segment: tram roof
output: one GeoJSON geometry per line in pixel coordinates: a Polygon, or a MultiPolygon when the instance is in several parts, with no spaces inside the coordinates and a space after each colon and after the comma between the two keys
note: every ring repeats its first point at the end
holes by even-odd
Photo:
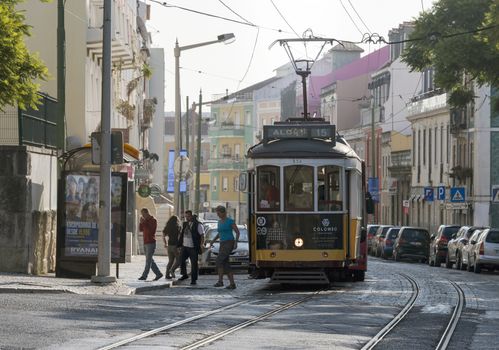
{"type": "Polygon", "coordinates": [[[360,159],[355,152],[341,137],[337,137],[335,143],[330,140],[320,139],[279,139],[270,141],[266,143],[262,142],[251,147],[248,151],[247,156],[254,159],[261,158],[353,158],[360,159]]]}

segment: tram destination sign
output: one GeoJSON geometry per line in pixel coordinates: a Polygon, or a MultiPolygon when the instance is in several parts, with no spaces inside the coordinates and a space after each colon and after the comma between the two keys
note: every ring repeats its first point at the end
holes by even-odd
{"type": "Polygon", "coordinates": [[[313,138],[330,139],[335,143],[336,131],[335,125],[325,124],[320,125],[270,125],[264,126],[263,132],[264,134],[264,144],[271,140],[278,139],[309,139],[313,138]]]}

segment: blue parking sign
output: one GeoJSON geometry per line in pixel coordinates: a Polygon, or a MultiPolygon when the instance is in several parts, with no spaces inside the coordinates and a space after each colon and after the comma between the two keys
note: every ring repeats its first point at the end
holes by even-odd
{"type": "Polygon", "coordinates": [[[424,190],[424,197],[425,201],[432,202],[434,201],[434,189],[431,187],[425,187],[424,190]]]}
{"type": "Polygon", "coordinates": [[[446,195],[446,191],[445,186],[438,186],[437,191],[437,199],[440,200],[444,201],[446,198],[445,193],[446,195]]]}

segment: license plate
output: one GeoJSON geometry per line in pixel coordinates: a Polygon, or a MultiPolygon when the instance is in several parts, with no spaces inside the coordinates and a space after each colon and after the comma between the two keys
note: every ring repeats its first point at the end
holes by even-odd
{"type": "Polygon", "coordinates": [[[423,244],[420,242],[411,242],[411,245],[417,246],[421,246],[423,244]]]}

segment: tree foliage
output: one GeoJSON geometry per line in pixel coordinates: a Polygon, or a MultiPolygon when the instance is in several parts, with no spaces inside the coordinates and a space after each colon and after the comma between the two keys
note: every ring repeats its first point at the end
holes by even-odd
{"type": "Polygon", "coordinates": [[[31,107],[35,107],[39,97],[37,93],[39,89],[38,79],[46,80],[48,74],[48,70],[38,56],[29,52],[24,41],[25,36],[30,36],[30,27],[25,22],[25,17],[23,13],[16,9],[16,5],[24,0],[0,0],[0,108],[9,105],[17,105],[21,108],[31,107]]]}
{"type": "Polygon", "coordinates": [[[435,84],[449,93],[449,105],[456,107],[463,107],[474,99],[474,94],[471,82],[475,82],[479,85],[490,84],[497,87],[499,83],[499,0],[440,0],[435,3],[430,11],[421,13],[415,21],[415,27],[407,47],[403,54],[403,60],[414,70],[420,71],[432,66],[435,70],[435,84]]]}

